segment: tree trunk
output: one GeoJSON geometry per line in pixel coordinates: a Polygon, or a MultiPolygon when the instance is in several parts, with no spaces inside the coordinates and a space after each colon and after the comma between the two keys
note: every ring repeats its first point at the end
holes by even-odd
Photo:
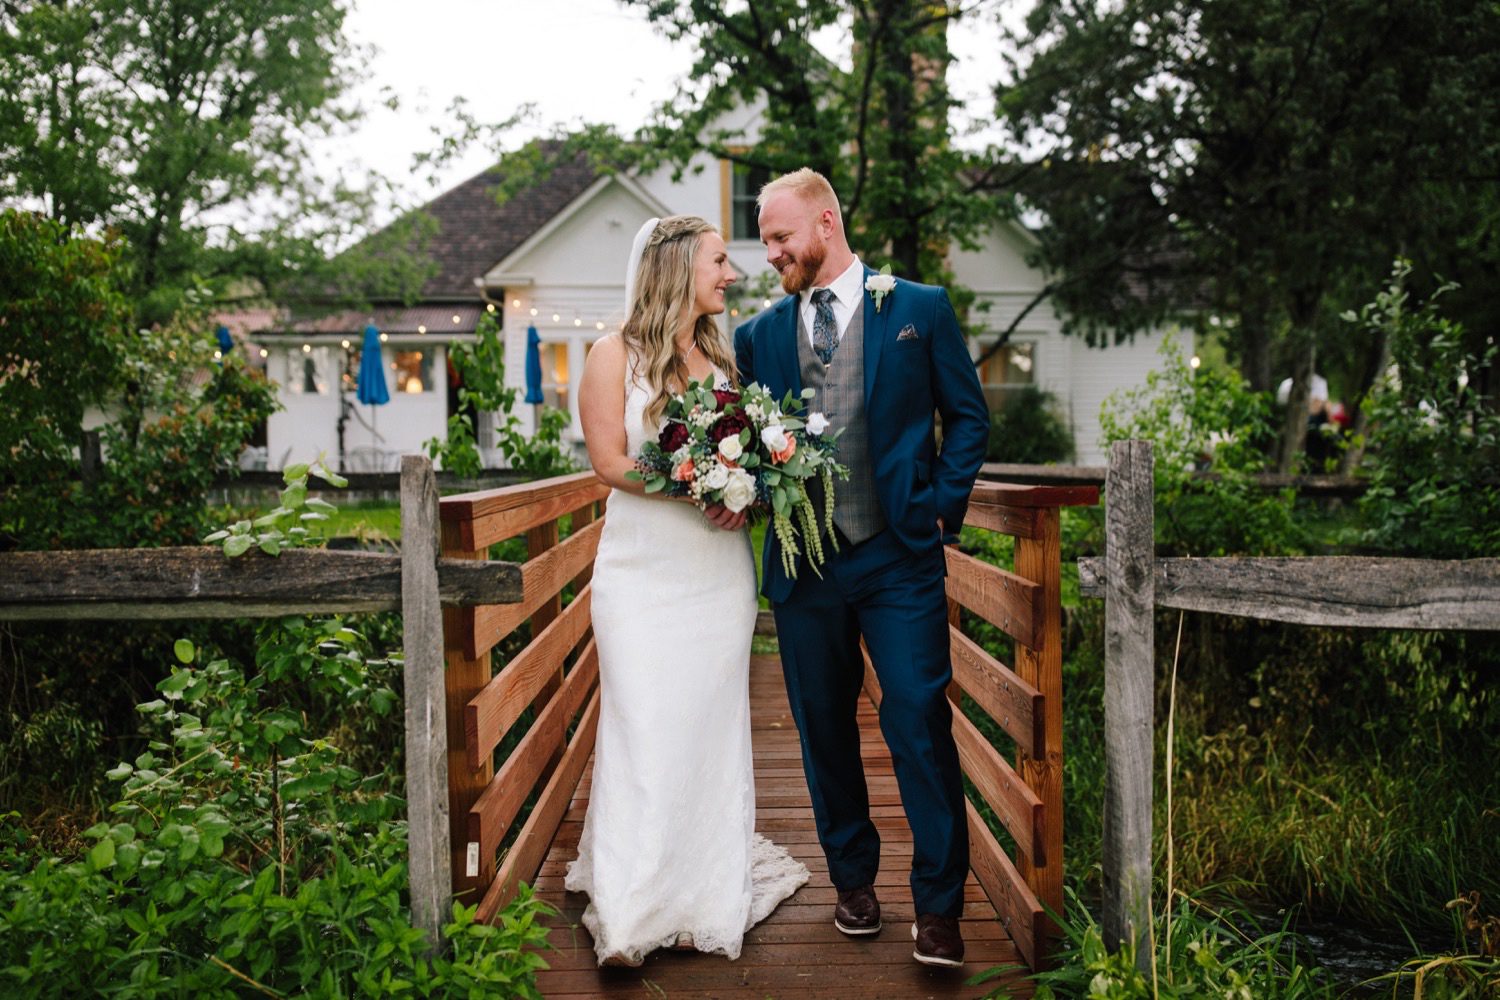
{"type": "Polygon", "coordinates": [[[1310,387],[1315,365],[1316,346],[1314,337],[1308,332],[1299,338],[1302,342],[1294,360],[1291,390],[1284,414],[1284,421],[1276,470],[1283,474],[1290,474],[1298,457],[1303,451],[1308,426],[1310,387]]]}
{"type": "Polygon", "coordinates": [[[1242,354],[1240,361],[1241,373],[1253,392],[1266,392],[1274,390],[1271,373],[1269,318],[1265,307],[1251,303],[1240,315],[1241,348],[1242,354]]]}
{"type": "Polygon", "coordinates": [[[1368,427],[1368,418],[1364,404],[1376,382],[1389,364],[1390,356],[1389,334],[1385,326],[1379,326],[1375,341],[1367,351],[1357,390],[1346,403],[1353,415],[1350,438],[1347,448],[1340,457],[1339,475],[1351,476],[1360,464],[1365,450],[1368,427]]]}

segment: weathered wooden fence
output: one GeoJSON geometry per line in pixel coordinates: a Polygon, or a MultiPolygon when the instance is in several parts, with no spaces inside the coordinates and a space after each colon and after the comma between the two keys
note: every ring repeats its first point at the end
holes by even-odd
{"type": "Polygon", "coordinates": [[[439,609],[484,607],[499,610],[523,600],[522,569],[510,563],[438,557],[438,492],[431,464],[426,457],[404,456],[401,477],[402,554],[290,549],[273,558],[254,551],[233,560],[211,546],[145,549],[0,553],[0,620],[204,619],[397,610],[403,612],[406,774],[410,843],[409,867],[414,921],[435,945],[451,899],[447,821],[447,717],[443,686],[443,629],[439,609]]]}
{"type": "Polygon", "coordinates": [[[1079,559],[1081,593],[1105,599],[1105,735],[1107,762],[1103,865],[1105,943],[1135,942],[1141,967],[1149,963],[1152,816],[1154,652],[1153,609],[1173,608],[1313,626],[1500,631],[1500,559],[1450,560],[1350,557],[1242,558],[1154,558],[1154,464],[1150,442],[1128,441],[1113,444],[1106,486],[1106,555],[1079,559]]]}

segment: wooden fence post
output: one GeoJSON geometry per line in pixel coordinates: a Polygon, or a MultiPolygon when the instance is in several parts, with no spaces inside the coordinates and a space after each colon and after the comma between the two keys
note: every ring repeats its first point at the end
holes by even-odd
{"type": "Polygon", "coordinates": [[[1150,940],[1152,871],[1151,864],[1153,771],[1154,631],[1154,493],[1152,443],[1135,439],[1112,444],[1106,484],[1105,703],[1106,784],[1103,823],[1103,926],[1106,946],[1112,949],[1133,941],[1138,968],[1148,972],[1152,960],[1150,940]]]}
{"type": "MultiPolygon", "coordinates": [[[[1046,862],[1039,866],[1027,854],[1018,855],[1015,866],[1041,903],[1060,916],[1064,909],[1063,850],[1063,724],[1062,651],[1060,595],[1061,560],[1060,549],[1060,507],[1050,506],[1035,508],[1035,535],[1017,538],[1014,561],[1015,574],[1042,587],[1041,615],[1036,627],[1038,641],[1034,647],[1018,641],[1015,645],[1015,673],[1043,695],[1043,743],[1039,757],[1018,748],[1016,769],[1043,804],[1042,856],[1046,862]]],[[[1036,950],[1039,962],[1044,962],[1059,938],[1059,927],[1050,915],[1042,919],[1036,950]]]]}
{"type": "Polygon", "coordinates": [[[401,517],[403,642],[404,657],[406,789],[409,837],[409,874],[414,925],[425,932],[432,950],[441,946],[440,932],[452,895],[448,807],[447,725],[444,688],[444,641],[437,572],[439,535],[438,494],[431,462],[427,457],[408,455],[401,457],[401,517]]]}

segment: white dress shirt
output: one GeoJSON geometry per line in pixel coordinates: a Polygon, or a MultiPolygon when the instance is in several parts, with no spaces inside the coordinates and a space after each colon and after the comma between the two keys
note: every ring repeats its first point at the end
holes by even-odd
{"type": "MultiPolygon", "coordinates": [[[[841,339],[855,312],[862,305],[864,269],[857,255],[848,268],[827,286],[833,293],[832,307],[838,338],[841,339]]],[[[799,293],[799,306],[803,322],[811,345],[816,347],[813,336],[816,309],[811,301],[811,294],[817,288],[809,288],[799,293]]]]}

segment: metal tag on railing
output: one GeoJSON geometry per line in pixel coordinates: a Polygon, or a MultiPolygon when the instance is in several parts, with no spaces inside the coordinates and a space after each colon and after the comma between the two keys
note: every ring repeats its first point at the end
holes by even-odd
{"type": "Polygon", "coordinates": [[[479,856],[480,846],[478,842],[467,842],[466,877],[477,877],[479,874],[479,856]]]}

